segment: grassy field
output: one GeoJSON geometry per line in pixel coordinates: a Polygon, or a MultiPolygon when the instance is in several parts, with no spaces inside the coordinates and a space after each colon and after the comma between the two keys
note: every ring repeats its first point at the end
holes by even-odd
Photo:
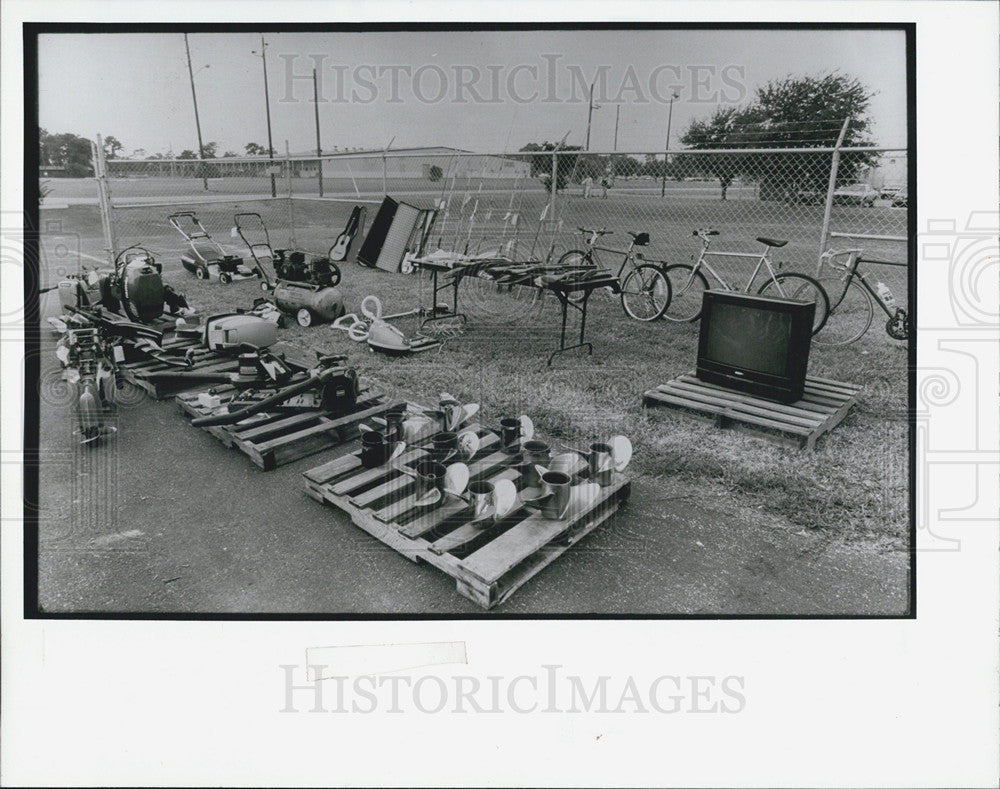
{"type": "MultiPolygon", "coordinates": [[[[578,444],[624,432],[636,445],[632,471],[641,478],[681,489],[681,497],[727,496],[743,507],[774,513],[775,520],[822,533],[835,540],[862,540],[887,549],[905,548],[908,528],[907,403],[906,345],[886,338],[878,322],[861,341],[844,349],[812,348],[809,373],[862,386],[864,392],[846,420],[811,453],[788,449],[661,410],[641,408],[641,392],[694,368],[698,327],[663,323],[641,324],[627,320],[616,297],[600,293],[592,300],[587,339],[594,342],[594,356],[563,356],[549,369],[545,359],[558,342],[558,303],[551,297],[538,301],[534,289],[500,294],[491,284],[470,279],[463,283],[459,308],[470,316],[465,334],[446,341],[442,350],[390,361],[328,326],[284,329],[280,338],[309,348],[347,353],[363,375],[394,394],[429,403],[443,390],[482,404],[487,419],[529,412],[541,432],[554,443],[578,444]]],[[[649,230],[654,240],[649,257],[685,261],[697,252],[691,221],[702,210],[698,200],[659,200],[658,195],[618,195],[606,200],[567,199],[563,205],[564,227],[604,225],[617,230],[649,230]]],[[[353,202],[243,201],[197,207],[207,228],[225,245],[239,251],[240,242],[227,236],[234,207],[264,213],[275,247],[289,244],[324,253],[343,225],[353,202]]],[[[164,276],[204,314],[249,305],[259,293],[253,281],[227,286],[197,281],[179,266],[184,242],[165,222],[166,209],[131,209],[120,216],[121,243],[145,243],[164,265],[164,276]]],[[[772,233],[793,239],[782,257],[805,271],[814,269],[818,228],[815,207],[795,206],[799,223],[761,224],[760,204],[735,200],[722,207],[706,194],[704,207],[722,233],[719,249],[755,250],[754,235],[772,233]]],[[[43,212],[43,287],[72,265],[78,250],[86,261],[103,257],[98,208],[90,205],[43,212]]],[[[349,311],[357,311],[362,296],[377,294],[390,314],[430,302],[430,283],[426,277],[391,274],[346,264],[341,288],[349,311]]],[[[511,197],[494,195],[492,219],[469,228],[454,216],[435,230],[431,239],[447,248],[502,236],[505,226],[498,219],[511,197]]],[[[884,277],[901,300],[906,291],[903,269],[886,269],[895,279],[884,277]]],[[[547,196],[541,191],[524,196],[522,211],[540,209],[547,196]]],[[[571,231],[540,242],[560,249],[574,244],[571,231]]],[[[535,227],[518,229],[518,249],[531,242],[535,227]]],[[[395,322],[407,333],[417,331],[415,318],[395,322]]],[[[735,280],[745,276],[745,263],[728,270],[735,280]]],[[[841,212],[890,210],[844,207],[841,212]]],[[[623,234],[609,238],[617,246],[623,234]]]]}

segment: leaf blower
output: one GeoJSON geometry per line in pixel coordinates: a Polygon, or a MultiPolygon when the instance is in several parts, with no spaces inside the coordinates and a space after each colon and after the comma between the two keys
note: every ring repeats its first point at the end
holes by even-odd
{"type": "Polygon", "coordinates": [[[179,315],[189,308],[185,297],[163,282],[161,274],[163,268],[146,248],[133,246],[122,251],[115,259],[113,269],[96,269],[69,276],[57,284],[63,309],[102,306],[110,312],[126,315],[130,320],[142,323],[151,323],[164,314],[179,315]]]}

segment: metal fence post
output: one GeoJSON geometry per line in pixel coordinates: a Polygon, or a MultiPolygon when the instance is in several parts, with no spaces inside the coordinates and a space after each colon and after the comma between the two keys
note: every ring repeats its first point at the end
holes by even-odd
{"type": "Polygon", "coordinates": [[[106,247],[109,257],[109,262],[113,266],[118,253],[114,227],[110,189],[107,178],[102,135],[98,134],[96,138],[96,144],[91,142],[92,150],[93,166],[98,187],[101,218],[106,247]]]}
{"type": "Polygon", "coordinates": [[[290,152],[289,143],[287,139],[285,141],[285,166],[286,198],[288,207],[289,225],[289,246],[294,249],[296,247],[292,181],[291,177],[292,163],[290,152]]]}
{"type": "Polygon", "coordinates": [[[320,126],[318,107],[319,102],[318,98],[317,71],[314,67],[313,72],[314,102],[317,151],[317,158],[318,172],[317,170],[319,195],[320,197],[324,197],[323,176],[323,168],[320,126]]]}
{"type": "Polygon", "coordinates": [[[360,198],[360,191],[352,170],[350,164],[349,160],[345,159],[345,163],[348,174],[352,182],[356,197],[360,198]]]}
{"type": "Polygon", "coordinates": [[[819,273],[828,240],[829,230],[832,208],[840,157],[840,151],[850,121],[849,117],[844,120],[831,157],[831,166],[823,218],[817,262],[817,276],[819,273]]]}
{"type": "Polygon", "coordinates": [[[552,157],[552,170],[550,195],[549,218],[555,220],[556,204],[556,193],[558,180],[557,176],[558,166],[558,152],[553,150],[552,157]]]}

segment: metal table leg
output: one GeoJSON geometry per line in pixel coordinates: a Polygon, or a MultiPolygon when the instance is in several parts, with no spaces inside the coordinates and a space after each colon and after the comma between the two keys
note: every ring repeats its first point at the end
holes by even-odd
{"type": "Polygon", "coordinates": [[[430,316],[423,320],[420,327],[422,331],[429,324],[439,321],[459,321],[462,328],[467,324],[467,316],[458,312],[458,298],[459,278],[453,274],[451,282],[444,285],[439,285],[439,269],[431,269],[432,277],[432,306],[430,310],[430,316]],[[438,295],[440,291],[445,290],[450,287],[453,291],[453,312],[438,315],[438,295]]]}
{"type": "Polygon", "coordinates": [[[562,308],[560,342],[560,348],[549,355],[547,366],[551,366],[556,356],[562,353],[584,347],[588,348],[588,354],[593,354],[593,347],[591,343],[584,341],[586,320],[587,305],[593,289],[585,289],[580,304],[570,301],[566,293],[561,290],[553,289],[561,304],[562,308]],[[581,313],[579,343],[567,347],[565,340],[568,309],[571,305],[581,313]]]}

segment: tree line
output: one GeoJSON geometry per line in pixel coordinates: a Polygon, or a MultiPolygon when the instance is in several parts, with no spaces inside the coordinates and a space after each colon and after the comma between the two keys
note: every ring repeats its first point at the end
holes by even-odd
{"type": "MultiPolygon", "coordinates": [[[[71,133],[52,134],[43,128],[39,128],[39,164],[41,168],[58,172],[68,177],[87,177],[93,175],[91,139],[71,133]]],[[[175,156],[162,153],[147,154],[143,149],[135,149],[132,159],[169,160],[198,160],[198,155],[193,149],[185,149],[175,156]]],[[[125,160],[129,158],[123,155],[124,145],[115,135],[108,135],[103,138],[104,155],[107,160],[125,160]]],[[[241,155],[230,150],[218,155],[218,142],[204,143],[201,150],[203,160],[234,158],[241,155]]],[[[267,156],[268,148],[255,142],[245,144],[243,156],[267,156]]],[[[207,175],[211,165],[205,164],[207,175]]]]}
{"type": "MultiPolygon", "coordinates": [[[[855,77],[834,72],[818,77],[790,77],[765,83],[747,105],[718,107],[710,116],[693,120],[678,138],[687,150],[667,159],[662,155],[646,154],[643,159],[620,154],[602,155],[585,153],[581,147],[548,142],[530,143],[519,150],[523,153],[541,153],[559,150],[554,187],[557,191],[586,179],[651,176],[658,179],[712,178],[720,182],[722,201],[734,179],[757,182],[760,200],[784,200],[802,190],[825,189],[832,161],[829,153],[810,153],[808,149],[834,147],[846,119],[848,125],[841,145],[847,147],[874,146],[868,109],[873,93],[855,77]],[[796,154],[768,153],[766,149],[799,148],[796,154]],[[698,153],[712,150],[725,153],[698,153]]],[[[863,171],[877,162],[877,153],[850,150],[841,156],[837,184],[854,182],[863,171]]],[[[553,188],[551,157],[543,156],[524,156],[531,164],[532,176],[540,179],[549,191],[553,188]]]]}

